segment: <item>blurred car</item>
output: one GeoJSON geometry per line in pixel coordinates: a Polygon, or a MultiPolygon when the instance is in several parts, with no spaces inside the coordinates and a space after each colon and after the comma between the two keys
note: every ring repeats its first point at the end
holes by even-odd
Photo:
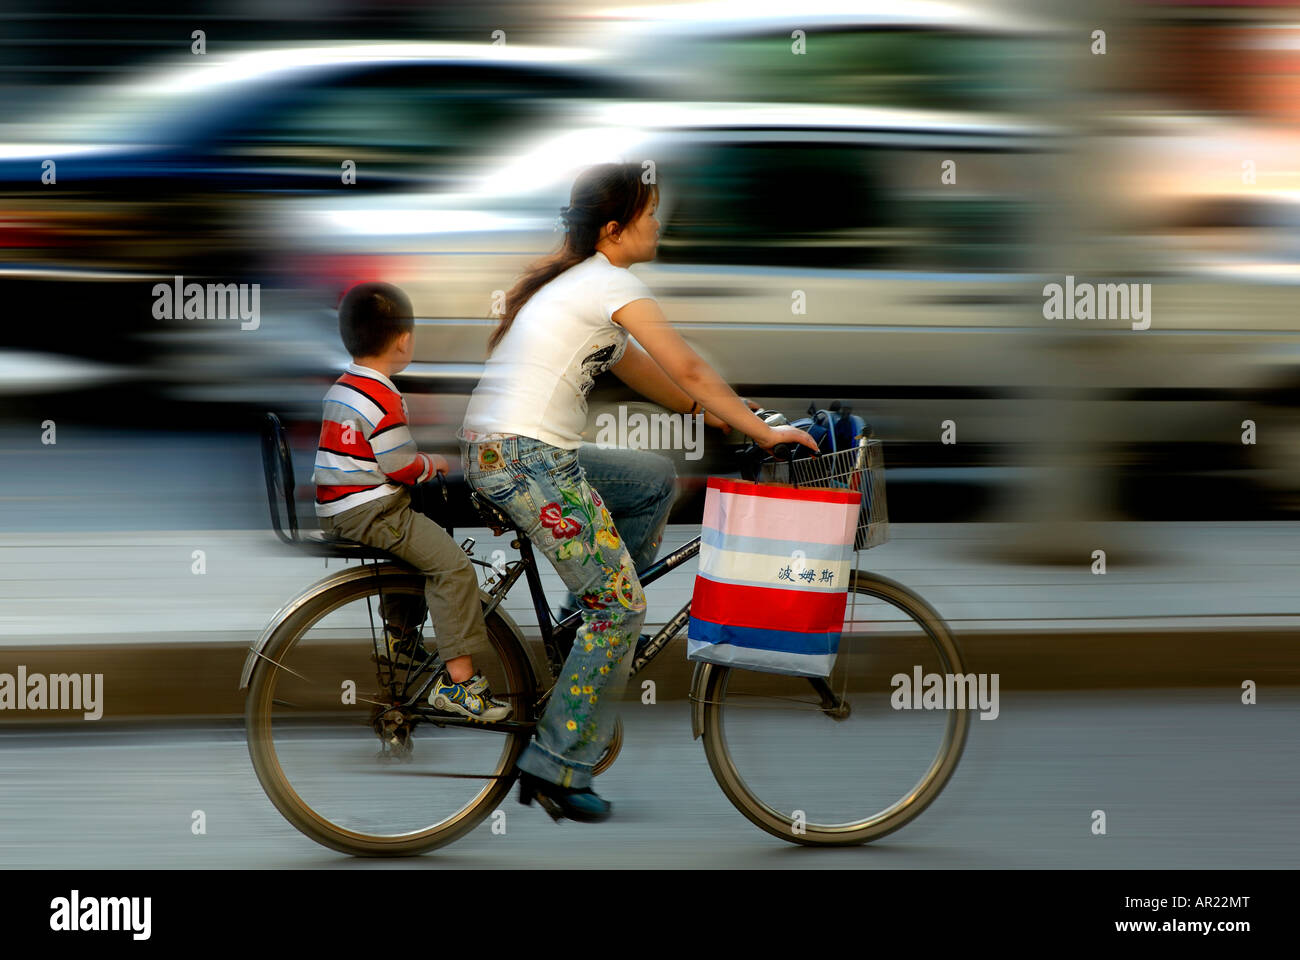
{"type": "Polygon", "coordinates": [[[797,4],[725,0],[605,8],[576,15],[594,30],[590,44],[609,48],[622,62],[652,72],[669,99],[753,100],[906,107],[929,110],[1010,112],[1050,103],[1060,89],[1059,53],[1075,34],[1036,11],[1001,9],[987,3],[877,0],[806,0],[797,4]]]}
{"type": "MultiPolygon", "coordinates": [[[[398,379],[432,429],[421,440],[455,451],[450,439],[483,366],[493,303],[527,264],[558,244],[555,222],[579,168],[602,160],[653,161],[661,192],[658,259],[632,268],[648,283],[682,336],[742,393],[798,415],[811,397],[852,402],[857,410],[882,413],[881,398],[925,403],[964,392],[979,401],[990,387],[1034,380],[1016,335],[1035,324],[1032,254],[1036,168],[1053,148],[1056,131],[1008,117],[816,105],[645,102],[591,107],[589,124],[541,139],[463,193],[313,199],[294,204],[283,239],[303,252],[303,275],[324,283],[320,300],[330,304],[350,283],[379,276],[403,286],[419,317],[415,361],[398,379]],[[958,184],[940,182],[944,161],[957,162],[958,184]]],[[[593,393],[588,428],[628,396],[615,382],[612,395],[593,393]]],[[[717,465],[671,451],[681,476],[702,475],[717,465]]]]}
{"type": "MultiPolygon", "coordinates": [[[[257,51],[156,71],[142,80],[78,91],[64,108],[44,108],[42,114],[5,130],[13,142],[0,146],[0,222],[4,223],[0,290],[7,308],[19,316],[45,316],[57,302],[63,324],[56,338],[45,324],[8,324],[0,345],[12,351],[47,351],[131,367],[135,379],[175,382],[190,376],[214,385],[269,351],[244,349],[251,337],[232,336],[226,320],[159,321],[152,313],[152,285],[179,275],[195,281],[259,283],[269,299],[278,287],[281,250],[267,240],[284,197],[347,192],[369,195],[399,188],[448,189],[476,175],[511,140],[536,128],[565,124],[569,104],[592,96],[627,95],[629,87],[597,70],[600,54],[576,49],[446,43],[314,45],[257,51]],[[343,183],[343,161],[356,163],[355,183],[343,183]],[[45,161],[54,161],[55,183],[42,183],[45,161]]],[[[263,300],[263,339],[293,338],[295,308],[263,300]]]]}

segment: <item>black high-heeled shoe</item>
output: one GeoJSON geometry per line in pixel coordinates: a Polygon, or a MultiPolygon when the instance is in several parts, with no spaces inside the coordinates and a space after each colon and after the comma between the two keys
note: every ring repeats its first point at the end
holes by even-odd
{"type": "Polygon", "coordinates": [[[585,822],[599,822],[608,819],[612,812],[612,804],[602,799],[588,787],[580,789],[566,788],[521,771],[519,801],[522,805],[530,805],[533,799],[537,799],[542,808],[557,822],[564,818],[585,822]]]}

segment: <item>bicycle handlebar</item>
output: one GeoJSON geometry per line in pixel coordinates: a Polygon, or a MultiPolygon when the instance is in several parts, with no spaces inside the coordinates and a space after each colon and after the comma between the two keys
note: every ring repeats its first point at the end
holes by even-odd
{"type": "MultiPolygon", "coordinates": [[[[797,452],[804,447],[801,443],[794,442],[781,442],[771,448],[771,457],[776,460],[789,462],[793,460],[797,452]]],[[[752,459],[755,465],[768,455],[766,451],[750,438],[740,455],[745,458],[752,459]]],[[[779,417],[781,422],[774,425],[780,426],[789,424],[788,419],[778,411],[764,408],[753,412],[767,423],[779,417]]],[[[816,452],[810,452],[805,455],[812,457],[820,455],[816,452]]]]}
{"type": "MultiPolygon", "coordinates": [[[[740,473],[748,478],[757,476],[760,464],[769,459],[790,462],[803,450],[808,458],[820,455],[804,448],[802,444],[795,442],[784,442],[776,444],[770,453],[750,438],[746,438],[744,443],[736,444],[735,456],[740,463],[740,473]]],[[[769,423],[767,414],[773,419],[780,415],[783,421],[785,417],[778,411],[767,409],[760,409],[754,413],[769,423]]]]}

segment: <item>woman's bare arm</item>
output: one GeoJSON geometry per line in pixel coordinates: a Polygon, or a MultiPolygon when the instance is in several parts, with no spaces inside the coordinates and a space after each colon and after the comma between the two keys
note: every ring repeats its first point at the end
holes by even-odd
{"type": "MultiPolygon", "coordinates": [[[[609,369],[625,383],[648,399],[674,412],[688,414],[696,406],[693,398],[678,386],[659,364],[634,342],[630,342],[623,358],[609,369]]],[[[727,432],[731,428],[725,421],[701,404],[705,425],[727,432]]],[[[752,411],[761,407],[752,401],[744,400],[752,411]]]]}
{"type": "Polygon", "coordinates": [[[694,401],[691,395],[682,390],[654,359],[635,343],[629,342],[623,358],[610,369],[622,382],[650,400],[674,412],[687,413],[693,408],[694,401]]]}
{"type": "MultiPolygon", "coordinates": [[[[798,442],[817,450],[816,444],[807,434],[794,428],[772,428],[757,417],[748,406],[725,382],[681,337],[667,321],[655,300],[641,299],[627,304],[613,313],[612,319],[624,327],[645,349],[647,360],[659,367],[679,394],[664,394],[668,400],[685,393],[723,421],[767,448],[784,440],[798,442]]],[[[655,377],[634,354],[629,367],[633,376],[655,377]]],[[[660,399],[627,380],[618,370],[629,357],[626,352],[624,358],[615,368],[616,375],[651,399],[663,403],[660,399]]],[[[654,379],[652,389],[660,388],[662,383],[654,379]]]]}

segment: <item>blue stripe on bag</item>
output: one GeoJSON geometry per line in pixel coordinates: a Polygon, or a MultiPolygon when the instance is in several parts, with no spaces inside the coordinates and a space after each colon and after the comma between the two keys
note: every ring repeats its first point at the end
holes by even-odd
{"type": "Polygon", "coordinates": [[[802,655],[825,655],[837,651],[840,632],[819,632],[809,633],[725,625],[699,619],[693,616],[689,620],[687,635],[689,639],[710,644],[729,644],[737,647],[802,655]]]}
{"type": "Polygon", "coordinates": [[[770,555],[784,558],[790,556],[794,549],[800,549],[808,561],[844,561],[847,552],[844,544],[813,544],[797,539],[785,540],[769,537],[749,537],[725,533],[703,525],[700,536],[703,543],[722,549],[738,552],[770,555]]]}

